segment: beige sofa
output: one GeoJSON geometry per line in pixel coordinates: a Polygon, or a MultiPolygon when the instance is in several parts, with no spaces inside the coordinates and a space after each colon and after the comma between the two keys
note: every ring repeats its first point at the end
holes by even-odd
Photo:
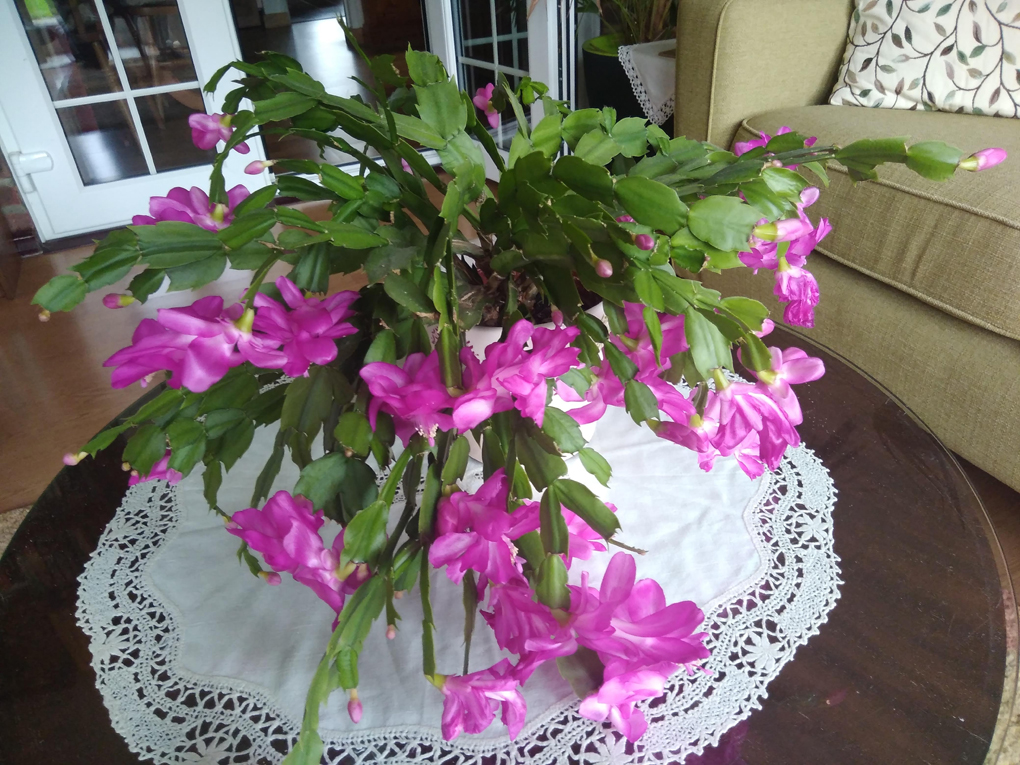
{"type": "MultiPolygon", "coordinates": [[[[952,450],[1013,487],[1020,490],[1020,120],[958,114],[827,105],[842,55],[852,6],[847,0],[680,0],[678,21],[676,133],[726,146],[787,125],[824,143],[845,144],[862,137],[909,136],[915,141],[941,139],[967,152],[993,146],[1005,148],[1012,156],[1005,164],[982,173],[962,173],[945,184],[926,181],[900,166],[879,168],[880,181],[854,185],[839,165],[830,167],[831,185],[810,212],[831,219],[834,230],[807,262],[822,291],[815,329],[804,332],[870,373],[910,407],[952,450]]],[[[710,286],[756,297],[775,309],[771,278],[738,269],[704,278],[710,286]]]]}

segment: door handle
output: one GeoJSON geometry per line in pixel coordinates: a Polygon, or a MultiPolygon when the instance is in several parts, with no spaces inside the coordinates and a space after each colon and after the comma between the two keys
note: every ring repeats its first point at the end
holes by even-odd
{"type": "Polygon", "coordinates": [[[36,190],[30,175],[34,173],[44,172],[52,170],[54,166],[53,158],[46,151],[37,151],[35,152],[12,152],[8,158],[12,172],[20,182],[24,192],[32,192],[36,190]]]}

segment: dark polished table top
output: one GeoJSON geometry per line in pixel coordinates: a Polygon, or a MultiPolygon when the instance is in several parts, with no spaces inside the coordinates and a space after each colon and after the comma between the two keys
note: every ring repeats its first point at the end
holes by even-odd
{"type": "MultiPolygon", "coordinates": [[[[687,765],[718,763],[833,765],[837,763],[982,763],[1001,743],[1000,706],[1008,720],[1016,683],[1016,619],[1003,557],[980,502],[954,458],[888,394],[845,363],[815,348],[829,369],[824,379],[798,388],[806,419],[799,432],[831,472],[839,495],[834,517],[836,553],[840,556],[843,581],[840,600],[821,629],[770,684],[763,705],[703,757],[689,757],[687,765]]],[[[120,502],[127,483],[116,446],[98,458],[61,471],[31,511],[0,562],[0,764],[18,765],[139,763],[113,729],[95,684],[87,639],[75,623],[78,575],[120,502]]],[[[778,329],[769,344],[810,348],[810,344],[778,329]]]]}

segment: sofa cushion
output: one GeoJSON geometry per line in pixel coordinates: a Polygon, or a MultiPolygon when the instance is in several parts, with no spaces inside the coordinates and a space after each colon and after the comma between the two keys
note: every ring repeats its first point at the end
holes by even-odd
{"type": "Polygon", "coordinates": [[[744,120],[735,140],[748,140],[762,131],[772,134],[783,124],[825,143],[844,145],[863,137],[910,136],[911,141],[942,140],[968,153],[987,147],[1003,147],[1011,155],[1003,165],[978,173],[961,172],[944,184],[927,180],[896,164],[879,168],[880,181],[854,185],[840,165],[830,162],[831,185],[809,211],[813,218],[828,216],[835,230],[817,248],[827,256],[973,324],[1014,339],[1020,339],[1020,128],[1015,120],[960,114],[874,109],[827,105],[778,110],[744,120]]]}

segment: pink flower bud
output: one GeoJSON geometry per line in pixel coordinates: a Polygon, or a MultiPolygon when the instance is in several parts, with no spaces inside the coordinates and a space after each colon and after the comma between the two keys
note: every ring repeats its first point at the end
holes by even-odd
{"type": "Polygon", "coordinates": [[[398,600],[403,598],[404,596],[404,591],[395,591],[394,594],[394,598],[398,600]]]}
{"type": "Polygon", "coordinates": [[[267,582],[268,585],[275,586],[280,585],[282,581],[280,574],[275,572],[260,571],[258,575],[267,582]]]}
{"type": "Polygon", "coordinates": [[[770,242],[794,240],[811,232],[813,228],[811,222],[796,218],[778,220],[774,223],[766,223],[756,226],[753,230],[753,235],[759,239],[770,242]]]}
{"type": "Polygon", "coordinates": [[[987,148],[977,152],[970,156],[960,161],[958,166],[962,169],[975,172],[987,169],[1001,163],[1006,159],[1008,155],[1007,151],[1001,148],[987,148]]]}
{"type": "Polygon", "coordinates": [[[104,306],[110,309],[118,309],[136,302],[135,298],[129,295],[116,293],[109,293],[103,297],[102,302],[104,306]]]}
{"type": "Polygon", "coordinates": [[[757,337],[762,338],[770,334],[773,330],[775,326],[773,320],[769,318],[765,318],[763,321],[762,328],[759,332],[754,333],[757,337]]]}
{"type": "Polygon", "coordinates": [[[68,466],[73,466],[77,464],[88,455],[86,452],[79,452],[75,454],[68,453],[63,456],[63,463],[68,466]]]}
{"type": "Polygon", "coordinates": [[[412,170],[409,164],[405,159],[401,159],[401,164],[402,168],[406,173],[411,174],[412,170]]]}
{"type": "Polygon", "coordinates": [[[258,175],[262,173],[264,169],[272,166],[276,162],[273,160],[254,160],[247,165],[244,169],[244,173],[252,175],[258,175]]]}
{"type": "Polygon", "coordinates": [[[396,635],[396,630],[395,625],[391,624],[387,627],[386,633],[386,637],[389,641],[395,639],[396,635]]]}
{"type": "Polygon", "coordinates": [[[616,222],[622,222],[633,223],[635,222],[634,218],[628,215],[623,215],[616,218],[616,222]]]}
{"type": "Polygon", "coordinates": [[[38,316],[39,321],[44,323],[49,321],[51,316],[51,312],[45,309],[41,309],[38,316]]]}
{"type": "Polygon", "coordinates": [[[655,245],[655,240],[651,235],[645,234],[640,234],[635,237],[635,243],[638,248],[647,251],[654,249],[655,245]]]}
{"type": "Polygon", "coordinates": [[[610,278],[613,274],[613,266],[608,260],[602,259],[596,260],[595,267],[596,273],[603,278],[610,278]]]}
{"type": "Polygon", "coordinates": [[[359,723],[362,717],[363,707],[358,697],[357,689],[352,689],[350,692],[350,699],[347,707],[350,718],[355,724],[359,723]]]}

